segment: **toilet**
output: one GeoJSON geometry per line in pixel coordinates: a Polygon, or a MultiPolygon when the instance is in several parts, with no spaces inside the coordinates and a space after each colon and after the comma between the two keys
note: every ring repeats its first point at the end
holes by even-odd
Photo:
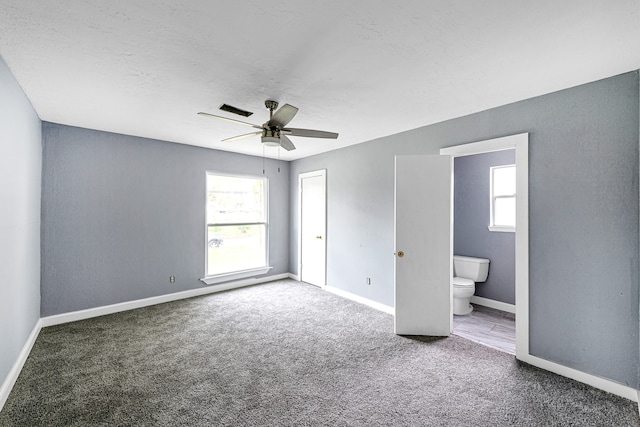
{"type": "Polygon", "coordinates": [[[454,255],[453,258],[453,264],[454,276],[452,280],[453,306],[453,315],[465,315],[471,313],[473,309],[469,299],[474,295],[476,282],[483,282],[487,279],[490,260],[488,259],[454,255]]]}

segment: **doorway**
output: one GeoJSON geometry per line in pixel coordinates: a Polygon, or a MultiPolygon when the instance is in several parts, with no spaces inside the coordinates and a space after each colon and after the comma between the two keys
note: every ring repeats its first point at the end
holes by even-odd
{"type": "Polygon", "coordinates": [[[322,287],[326,286],[326,169],[299,174],[300,208],[299,261],[300,280],[316,286],[322,287]]]}
{"type": "Polygon", "coordinates": [[[440,150],[440,154],[455,157],[465,156],[509,149],[515,149],[516,180],[516,217],[515,246],[515,318],[517,319],[515,327],[516,333],[516,358],[521,359],[526,358],[529,354],[529,292],[528,217],[528,133],[510,136],[461,145],[444,148],[440,150]]]}
{"type": "Polygon", "coordinates": [[[475,283],[473,296],[457,303],[455,296],[458,291],[454,288],[453,334],[511,354],[515,354],[515,215],[516,186],[515,149],[509,149],[465,156],[458,156],[453,159],[454,191],[453,230],[454,276],[461,276],[455,273],[456,255],[485,259],[489,260],[489,273],[485,280],[475,283]],[[469,301],[474,309],[466,315],[456,315],[455,307],[466,307],[469,301]]]}

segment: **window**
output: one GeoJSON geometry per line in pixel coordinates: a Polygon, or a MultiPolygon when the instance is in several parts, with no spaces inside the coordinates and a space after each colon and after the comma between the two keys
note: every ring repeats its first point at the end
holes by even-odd
{"type": "Polygon", "coordinates": [[[493,231],[514,232],[516,224],[516,172],[515,165],[509,165],[505,166],[490,167],[490,190],[491,195],[490,208],[490,220],[489,229],[493,231]]]}
{"type": "Polygon", "coordinates": [[[207,231],[206,262],[206,278],[202,280],[208,284],[263,274],[269,270],[268,263],[268,217],[267,206],[268,182],[265,177],[248,177],[225,175],[209,172],[206,176],[206,225],[207,231]]]}

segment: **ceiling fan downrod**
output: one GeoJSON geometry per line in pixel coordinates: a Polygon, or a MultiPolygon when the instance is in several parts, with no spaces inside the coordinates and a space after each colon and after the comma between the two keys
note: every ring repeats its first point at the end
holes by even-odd
{"type": "MultiPolygon", "coordinates": [[[[279,147],[281,143],[280,138],[280,133],[278,129],[273,127],[268,128],[266,122],[261,139],[263,146],[279,147]]],[[[270,115],[270,122],[273,116],[273,112],[278,106],[278,102],[273,100],[266,100],[265,103],[266,108],[269,109],[270,115]]]]}
{"type": "Polygon", "coordinates": [[[273,115],[273,111],[277,109],[278,105],[278,102],[276,101],[270,100],[266,100],[265,103],[266,108],[269,109],[270,113],[270,119],[271,119],[273,115]]]}

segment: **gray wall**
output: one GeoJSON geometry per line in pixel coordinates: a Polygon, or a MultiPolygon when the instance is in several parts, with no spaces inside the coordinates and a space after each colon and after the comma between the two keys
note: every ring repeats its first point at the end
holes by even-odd
{"type": "Polygon", "coordinates": [[[297,273],[298,194],[295,190],[298,173],[327,168],[328,185],[327,284],[388,305],[393,306],[393,218],[394,154],[436,154],[444,147],[526,132],[530,133],[529,158],[530,260],[530,351],[533,355],[634,387],[639,388],[638,212],[639,208],[638,180],[640,113],[638,71],[558,92],[292,162],[291,169],[291,198],[290,270],[297,273]],[[372,277],[371,285],[366,285],[365,277],[372,277]]]}
{"type": "Polygon", "coordinates": [[[2,275],[0,282],[0,385],[4,382],[11,368],[39,319],[40,297],[40,206],[42,149],[41,144],[41,122],[4,61],[0,57],[0,271],[2,275]]]}
{"type": "Polygon", "coordinates": [[[487,227],[490,221],[490,167],[515,163],[515,149],[454,158],[454,254],[490,259],[489,276],[485,282],[476,284],[475,295],[510,304],[515,304],[515,233],[489,231],[487,227]]]}
{"type": "MultiPolygon", "coordinates": [[[[252,175],[262,175],[263,158],[48,123],[43,124],[42,253],[42,316],[46,316],[182,291],[205,286],[198,280],[204,276],[205,262],[205,170],[252,175]],[[176,283],[169,284],[169,275],[176,275],[176,283]]],[[[266,160],[266,172],[269,179],[270,253],[271,275],[288,272],[288,249],[289,163],[266,160]]]]}

